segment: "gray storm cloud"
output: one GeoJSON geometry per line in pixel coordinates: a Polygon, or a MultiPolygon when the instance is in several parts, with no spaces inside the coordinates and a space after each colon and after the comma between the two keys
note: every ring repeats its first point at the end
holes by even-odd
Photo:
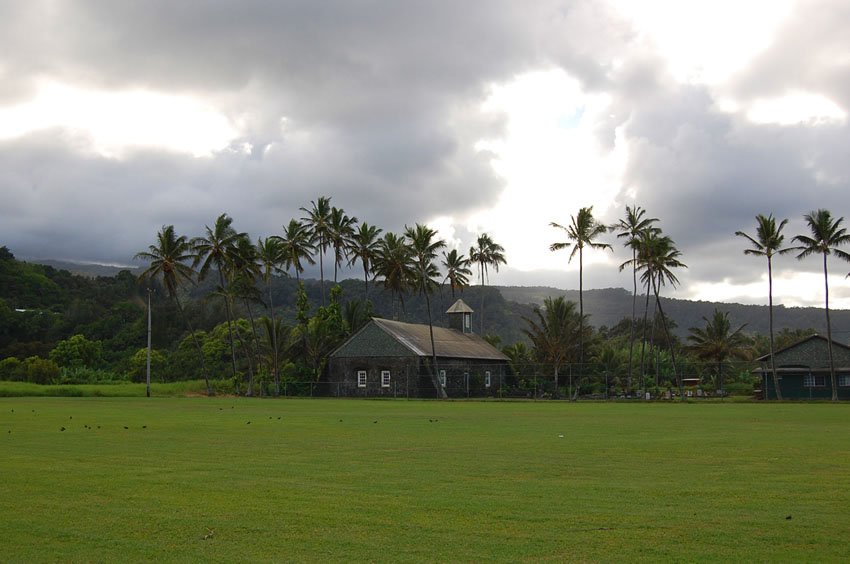
{"type": "MultiPolygon", "coordinates": [[[[757,212],[790,218],[788,237],[802,230],[802,214],[822,206],[850,216],[845,193],[850,170],[848,122],[781,125],[749,122],[743,114],[721,111],[716,89],[671,79],[663,56],[645,43],[631,25],[602,3],[557,1],[505,2],[164,2],[95,1],[71,4],[42,1],[0,4],[0,109],[29,100],[43,78],[99,90],[146,90],[187,95],[206,101],[240,126],[240,135],[231,146],[204,157],[147,148],[127,151],[119,158],[96,154],[81,133],[54,129],[0,140],[0,242],[22,256],[125,262],[150,243],[159,226],[167,223],[192,236],[225,210],[253,237],[274,233],[312,199],[325,194],[353,215],[388,229],[442,215],[460,215],[491,206],[505,186],[491,166],[492,155],[475,149],[477,141],[503,136],[506,116],[479,111],[492,85],[506,83],[528,71],[558,67],[579,80],[585,91],[610,95],[611,117],[596,128],[600,147],[626,143],[628,156],[623,184],[678,243],[690,268],[683,278],[690,281],[755,280],[762,268],[742,254],[743,244],[732,235],[737,229],[752,230],[757,212]]],[[[844,1],[800,3],[778,31],[773,43],[730,80],[725,92],[745,103],[798,90],[818,92],[845,109],[850,107],[850,76],[845,71],[850,13],[844,1]]],[[[629,285],[615,267],[591,270],[589,284],[599,287],[629,285]]],[[[611,207],[604,220],[614,222],[621,210],[611,207]]],[[[621,204],[634,203],[624,190],[616,200],[621,204]]],[[[557,210],[557,217],[566,218],[577,210],[557,210]]],[[[814,262],[794,268],[818,269],[814,262]]],[[[566,275],[558,283],[573,284],[566,275]]]]}

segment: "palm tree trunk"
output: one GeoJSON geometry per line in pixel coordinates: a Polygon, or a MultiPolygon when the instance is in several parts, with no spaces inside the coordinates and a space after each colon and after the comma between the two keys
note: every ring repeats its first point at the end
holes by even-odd
{"type": "Polygon", "coordinates": [[[675,350],[669,331],[661,304],[657,284],[654,284],[654,291],[656,299],[656,303],[661,317],[662,323],[668,343],[670,349],[671,357],[674,373],[680,393],[680,401],[685,401],[683,383],[678,371],[676,363],[675,350]]]}
{"type": "Polygon", "coordinates": [[[647,333],[648,310],[650,291],[650,283],[648,279],[645,296],[645,310],[643,319],[642,340],[640,360],[642,385],[644,393],[646,392],[646,381],[645,358],[645,351],[647,338],[646,331],[647,333]]]}
{"type": "Polygon", "coordinates": [[[181,303],[178,297],[175,294],[174,300],[178,308],[178,311],[181,317],[188,328],[194,344],[198,352],[201,365],[202,374],[204,378],[208,396],[212,396],[214,395],[206,368],[204,355],[200,344],[198,341],[191,324],[185,314],[181,303]]]}
{"type": "Polygon", "coordinates": [[[279,361],[278,357],[277,326],[275,322],[275,318],[272,293],[271,290],[271,278],[267,282],[267,287],[269,298],[269,306],[272,331],[272,359],[273,365],[272,369],[274,382],[275,395],[276,397],[280,395],[279,361]]]}
{"type": "Polygon", "coordinates": [[[248,387],[246,391],[246,396],[253,396],[253,380],[254,382],[253,365],[250,349],[243,338],[237,326],[234,331],[236,335],[245,356],[247,364],[248,376],[248,387]]]}
{"type": "Polygon", "coordinates": [[[831,328],[829,308],[828,280],[827,261],[827,254],[823,253],[825,289],[825,307],[827,328],[828,348],[830,368],[830,372],[832,395],[832,401],[838,401],[837,387],[837,383],[834,364],[832,345],[831,328]]]}
{"type": "Polygon", "coordinates": [[[225,292],[224,296],[229,338],[230,342],[230,346],[232,366],[232,375],[235,381],[237,374],[235,348],[235,344],[233,336],[232,320],[233,316],[229,297],[226,293],[225,282],[222,269],[218,268],[220,283],[222,292],[225,292]]]}
{"type": "Polygon", "coordinates": [[[633,258],[632,262],[633,266],[633,293],[632,316],[630,330],[630,338],[629,357],[627,389],[628,389],[628,394],[631,395],[633,384],[632,380],[633,370],[633,355],[635,331],[636,315],[637,280],[636,273],[636,250],[633,249],[633,258]]]}
{"type": "Polygon", "coordinates": [[[584,320],[583,311],[583,248],[580,244],[579,249],[580,278],[579,282],[580,304],[580,321],[579,344],[579,383],[581,380],[581,375],[584,369],[583,362],[584,320]]]}
{"type": "Polygon", "coordinates": [[[426,306],[428,314],[429,331],[432,350],[432,380],[439,396],[443,399],[447,399],[447,393],[440,383],[438,375],[439,374],[436,353],[430,304],[430,300],[427,291],[424,291],[426,300],[426,306]]]}
{"type": "Polygon", "coordinates": [[[484,279],[484,264],[482,261],[479,266],[480,271],[481,289],[481,303],[480,336],[483,337],[484,335],[484,288],[485,284],[484,279]]]}
{"type": "MultiPolygon", "coordinates": [[[[769,292],[769,341],[770,347],[771,367],[774,387],[777,400],[782,400],[781,389],[776,369],[775,360],[774,335],[773,314],[772,285],[772,264],[771,257],[768,255],[769,292]]],[[[766,399],[766,389],[764,395],[766,399]]]]}
{"type": "MultiPolygon", "coordinates": [[[[256,329],[256,326],[249,300],[244,297],[245,306],[248,312],[254,338],[254,355],[256,363],[255,365],[259,370],[260,364],[260,350],[258,333],[256,329]]],[[[253,375],[250,375],[249,380],[249,395],[253,395],[253,375]]]]}
{"type": "Polygon", "coordinates": [[[322,306],[325,307],[325,292],[323,272],[324,243],[322,237],[320,237],[319,251],[320,275],[321,296],[322,302],[322,306]]]}

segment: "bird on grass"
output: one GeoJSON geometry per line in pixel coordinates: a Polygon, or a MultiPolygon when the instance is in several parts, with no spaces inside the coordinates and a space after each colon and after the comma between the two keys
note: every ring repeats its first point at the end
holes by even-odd
{"type": "Polygon", "coordinates": [[[67,429],[63,426],[61,427],[60,428],[60,432],[63,432],[67,429]]]}

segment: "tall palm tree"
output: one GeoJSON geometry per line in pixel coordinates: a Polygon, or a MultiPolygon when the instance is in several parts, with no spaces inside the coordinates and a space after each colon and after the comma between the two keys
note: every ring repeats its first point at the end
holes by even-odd
{"type": "Polygon", "coordinates": [[[226,291],[227,287],[226,277],[232,265],[233,257],[233,250],[240,238],[248,236],[247,234],[237,232],[232,226],[233,219],[223,213],[216,220],[213,227],[205,226],[206,233],[204,237],[193,238],[191,242],[196,255],[194,267],[200,266],[198,278],[203,281],[213,268],[217,269],[221,294],[224,299],[230,341],[232,372],[234,380],[237,374],[234,336],[233,331],[233,315],[231,302],[226,291]]]}
{"type": "Polygon", "coordinates": [[[523,331],[528,337],[533,347],[533,353],[537,361],[546,364],[553,365],[556,395],[559,393],[559,371],[562,366],[570,361],[575,359],[574,350],[576,339],[582,328],[582,323],[575,309],[575,303],[568,301],[562,296],[555,298],[549,297],[545,298],[543,310],[537,307],[533,310],[537,319],[523,318],[528,325],[523,331]]]}
{"type": "MultiPolygon", "coordinates": [[[[253,355],[256,360],[256,367],[261,363],[260,337],[253,314],[252,303],[262,303],[261,292],[257,287],[257,280],[261,275],[261,267],[257,250],[247,235],[238,239],[232,250],[232,278],[230,283],[234,290],[234,295],[241,299],[248,314],[251,327],[253,347],[253,355]]],[[[249,365],[249,378],[247,395],[253,395],[254,382],[250,347],[244,346],[249,365]]],[[[235,329],[238,339],[242,342],[242,336],[237,325],[235,329]]]]}
{"type": "Polygon", "coordinates": [[[831,382],[832,390],[832,401],[838,401],[838,393],[832,346],[830,315],[829,310],[828,263],[828,256],[832,254],[846,261],[850,261],[850,254],[838,248],[850,242],[850,234],[840,225],[845,221],[843,217],[833,219],[831,213],[823,208],[803,216],[811,232],[811,236],[803,235],[794,236],[793,241],[800,243],[794,250],[800,251],[796,258],[802,259],[814,254],[821,254],[823,258],[824,286],[825,290],[825,307],[831,382]]]}
{"type": "Polygon", "coordinates": [[[765,216],[760,214],[756,216],[757,228],[755,238],[741,231],[737,231],[735,235],[746,238],[753,247],[744,250],[744,254],[766,257],[767,261],[769,289],[769,339],[772,377],[777,400],[782,400],[781,389],[776,370],[774,356],[775,349],[774,338],[773,311],[772,286],[772,258],[774,254],[785,254],[794,250],[781,248],[785,237],[781,232],[787,223],[788,219],[783,219],[778,226],[772,214],[765,216]]]}
{"type": "Polygon", "coordinates": [[[672,269],[688,267],[680,261],[681,254],[670,237],[662,236],[658,233],[649,232],[642,242],[642,248],[638,258],[640,262],[639,269],[643,270],[641,280],[651,287],[655,297],[655,303],[661,319],[663,328],[667,339],[674,371],[682,401],[684,401],[684,390],[681,377],[677,369],[674,343],[672,339],[666,317],[663,311],[660,299],[660,288],[669,282],[673,287],[679,282],[672,269]]]}
{"type": "Polygon", "coordinates": [[[481,291],[480,334],[484,336],[484,287],[489,278],[489,268],[492,267],[497,273],[499,270],[499,265],[506,264],[506,260],[503,246],[494,242],[490,235],[486,233],[482,233],[478,237],[476,242],[477,246],[472,246],[469,251],[469,260],[478,264],[481,291]]]}
{"type": "Polygon", "coordinates": [[[375,259],[374,268],[376,274],[382,277],[382,283],[385,289],[391,291],[393,308],[393,319],[399,319],[396,304],[396,297],[403,308],[404,304],[403,295],[406,290],[414,285],[415,275],[415,266],[413,261],[412,250],[404,236],[400,236],[388,231],[379,242],[379,250],[375,259]]]}
{"type": "Polygon", "coordinates": [[[213,395],[202,349],[189,320],[186,316],[178,296],[178,287],[185,283],[194,284],[195,271],[187,263],[195,260],[195,253],[192,245],[185,235],[176,236],[173,225],[163,226],[157,237],[157,244],[148,246],[148,251],[138,252],[133,258],[150,261],[149,267],[139,276],[141,280],[157,278],[161,278],[168,294],[170,299],[174,301],[182,318],[188,329],[198,353],[202,371],[208,395],[213,395]]]}
{"type": "Polygon", "coordinates": [[[334,256],[334,283],[337,283],[338,268],[349,255],[350,251],[354,244],[353,238],[358,220],[356,217],[350,217],[340,208],[332,207],[328,225],[328,241],[333,250],[334,256]]]}
{"type": "Polygon", "coordinates": [[[731,359],[746,359],[750,350],[750,340],[743,332],[745,323],[733,331],[728,317],[729,313],[715,309],[712,319],[704,317],[705,327],[701,328],[694,327],[689,329],[690,333],[687,338],[691,344],[687,347],[698,359],[716,362],[717,376],[717,384],[721,394],[723,389],[722,371],[724,363],[731,359]]]}
{"type": "Polygon", "coordinates": [[[280,238],[271,237],[265,239],[259,238],[257,244],[257,255],[261,265],[261,276],[266,285],[268,300],[268,307],[270,316],[266,327],[266,334],[270,339],[272,355],[272,370],[275,396],[280,396],[279,351],[279,345],[277,339],[279,332],[279,324],[275,317],[271,280],[275,272],[279,271],[280,266],[283,262],[283,246],[280,238]]]}
{"type": "Polygon", "coordinates": [[[458,289],[462,292],[464,288],[469,285],[469,277],[473,274],[469,267],[470,261],[463,255],[458,253],[457,249],[453,249],[448,253],[443,253],[442,265],[445,269],[446,273],[443,283],[448,281],[451,288],[452,298],[455,299],[455,290],[458,289]]]}
{"type": "Polygon", "coordinates": [[[658,222],[658,218],[645,218],[646,211],[639,206],[630,207],[626,206],[626,216],[611,228],[619,231],[616,238],[624,238],[624,245],[632,250],[632,260],[623,262],[619,267],[620,272],[631,264],[633,271],[633,297],[629,347],[628,382],[627,387],[630,392],[632,388],[633,354],[635,336],[636,320],[637,274],[637,254],[641,234],[648,229],[653,229],[652,224],[658,222]]]}
{"type": "Polygon", "coordinates": [[[550,226],[563,230],[566,234],[569,240],[568,242],[557,242],[550,245],[550,251],[555,251],[572,248],[569,258],[569,263],[577,253],[579,257],[579,291],[580,321],[582,325],[579,335],[579,365],[581,370],[584,358],[584,333],[583,324],[584,320],[583,305],[583,252],[585,247],[592,249],[608,249],[613,251],[611,244],[595,242],[595,239],[608,231],[608,227],[594,218],[592,214],[592,206],[580,209],[577,215],[571,217],[571,224],[566,227],[554,222],[550,223],[550,226]]]}
{"type": "Polygon", "coordinates": [[[432,353],[432,378],[435,388],[442,398],[447,398],[445,390],[439,381],[437,359],[430,303],[430,295],[438,284],[437,279],[439,274],[435,261],[439,250],[445,247],[445,241],[438,239],[436,230],[418,223],[411,227],[405,227],[405,237],[410,240],[415,268],[416,284],[421,295],[425,296],[432,353]]]}
{"type": "Polygon", "coordinates": [[[379,251],[379,236],[382,231],[380,228],[370,225],[364,221],[359,226],[351,238],[352,244],[350,252],[350,257],[349,266],[352,266],[358,259],[363,267],[364,275],[364,301],[368,299],[368,286],[370,274],[372,274],[373,264],[376,257],[379,251]]]}
{"type": "Polygon", "coordinates": [[[286,271],[294,270],[297,282],[300,282],[300,273],[304,271],[303,260],[311,265],[315,264],[312,254],[315,250],[309,231],[299,220],[291,219],[289,223],[284,227],[284,237],[272,236],[280,241],[282,257],[282,263],[286,271]]]}
{"type": "Polygon", "coordinates": [[[323,260],[324,254],[329,245],[331,212],[330,197],[321,196],[316,200],[311,202],[311,209],[299,208],[308,215],[302,218],[307,228],[310,235],[310,241],[319,255],[320,274],[321,294],[323,307],[325,303],[324,277],[323,270],[323,260]]]}

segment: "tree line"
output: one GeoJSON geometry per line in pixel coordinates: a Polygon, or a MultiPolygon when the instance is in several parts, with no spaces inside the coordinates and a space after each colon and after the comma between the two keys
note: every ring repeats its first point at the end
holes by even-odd
{"type": "MultiPolygon", "coordinates": [[[[236,230],[232,217],[222,214],[198,236],[180,235],[171,224],[162,227],[151,246],[135,255],[148,264],[139,282],[126,272],[117,277],[123,292],[113,317],[127,321],[117,333],[118,321],[111,318],[113,333],[103,329],[102,334],[134,342],[121,354],[136,379],[146,363],[146,353],[134,344],[144,342],[144,294],[153,288],[155,350],[151,351],[155,372],[173,379],[202,376],[209,394],[214,390],[211,380],[229,379],[239,394],[280,393],[281,381],[316,381],[323,377],[328,354],[372,316],[375,285],[389,295],[394,319],[413,301],[433,330],[431,295],[437,287],[453,297],[471,285],[474,270],[479,282],[480,333],[510,356],[517,387],[528,370],[552,372],[555,394],[561,393],[560,372],[568,365],[578,367],[572,393],[628,394],[672,384],[684,398],[684,375],[700,375],[709,387],[722,388],[725,377],[746,381],[748,369],[730,370],[730,363],[776,350],[772,320],[772,255],[796,252],[800,260],[815,253],[823,255],[826,282],[826,257],[832,253],[847,261],[848,255],[838,248],[849,240],[841,222],[823,209],[805,216],[811,234],[794,236],[795,247],[783,247],[786,219],[778,222],[771,216],[757,216],[757,234],[736,233],[752,246],[745,253],[768,258],[770,330],[767,337],[745,335],[743,326],[733,329],[725,311],[703,318],[704,326],[691,328],[685,344],[670,333],[674,324],[665,313],[661,295],[664,287],[678,285],[677,270],[686,267],[674,241],[660,229],[659,222],[639,206],[627,206],[623,219],[606,226],[593,217],[592,207],[582,208],[564,225],[551,223],[567,239],[550,244],[551,251],[569,251],[569,261],[579,259],[579,304],[549,297],[542,307],[522,313],[524,338],[505,345],[485,330],[485,296],[499,308],[504,308],[486,288],[490,272],[506,264],[504,248],[483,232],[466,254],[449,248],[431,227],[417,223],[395,234],[363,221],[332,205],[330,197],[319,197],[281,227],[280,233],[252,240],[247,233],[236,230]],[[630,253],[619,267],[632,273],[632,315],[611,328],[593,329],[584,310],[584,250],[591,249],[613,250],[613,244],[599,239],[610,232],[630,253]],[[343,268],[362,269],[362,296],[343,299],[338,275],[343,268]],[[319,287],[312,300],[301,277],[307,265],[319,265],[319,287]],[[295,278],[295,290],[281,296],[277,282],[282,277],[295,278]],[[327,290],[325,268],[333,265],[332,289],[327,290]],[[638,296],[643,293],[642,311],[638,313],[638,296]],[[285,320],[282,311],[293,312],[285,320]]],[[[95,360],[111,356],[116,367],[114,343],[105,341],[99,354],[88,345],[99,341],[69,333],[67,324],[63,333],[53,333],[55,350],[9,351],[16,360],[0,361],[0,378],[32,372],[52,373],[33,359],[51,361],[65,373],[91,366],[95,360]]],[[[1,275],[28,282],[11,286],[32,300],[56,293],[56,271],[42,266],[40,272],[53,275],[43,282],[18,265],[1,275]]],[[[98,300],[93,296],[77,298],[66,314],[98,300]]],[[[783,342],[809,333],[785,331],[783,342]]],[[[14,265],[6,248],[3,264],[14,265]]],[[[27,313],[31,322],[45,318],[27,313]]],[[[827,325],[830,339],[827,286],[827,325]]]]}

